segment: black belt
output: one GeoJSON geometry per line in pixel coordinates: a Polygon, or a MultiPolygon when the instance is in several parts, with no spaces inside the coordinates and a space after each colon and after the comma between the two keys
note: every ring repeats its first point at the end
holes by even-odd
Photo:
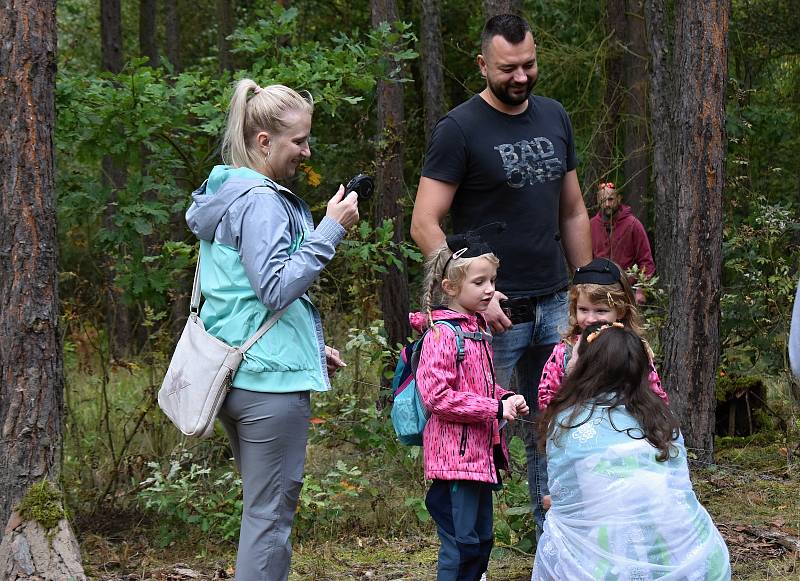
{"type": "Polygon", "coordinates": [[[513,324],[528,322],[535,320],[538,302],[544,299],[550,299],[551,295],[566,289],[560,289],[551,294],[540,296],[515,297],[500,301],[500,305],[503,311],[513,324]]]}
{"type": "Polygon", "coordinates": [[[510,319],[513,324],[527,322],[535,320],[536,314],[537,297],[517,297],[503,300],[499,303],[505,315],[510,319]]]}

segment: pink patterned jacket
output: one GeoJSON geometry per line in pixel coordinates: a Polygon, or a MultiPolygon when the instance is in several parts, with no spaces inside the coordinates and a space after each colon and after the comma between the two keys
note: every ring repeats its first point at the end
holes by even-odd
{"type": "MultiPolygon", "coordinates": [[[[538,390],[538,405],[539,409],[543,409],[547,407],[561,386],[565,372],[564,358],[567,347],[567,341],[563,340],[555,346],[552,353],[543,368],[538,390]]],[[[652,391],[668,404],[669,400],[666,392],[662,389],[660,378],[651,358],[650,365],[649,381],[652,391]]],[[[573,339],[573,344],[577,342],[578,337],[576,335],[573,339]]]]}
{"type": "MultiPolygon", "coordinates": [[[[416,384],[425,406],[431,413],[423,434],[423,445],[425,477],[429,479],[466,480],[497,483],[497,468],[508,470],[508,455],[505,442],[498,429],[498,401],[505,396],[514,394],[498,386],[493,380],[491,344],[464,338],[465,357],[457,366],[457,346],[454,331],[443,325],[438,325],[425,336],[416,375],[416,384]],[[503,453],[503,465],[496,467],[493,456],[493,445],[500,442],[503,453]]],[[[487,327],[482,315],[470,315],[443,309],[432,311],[433,320],[447,320],[455,322],[466,332],[475,332],[487,327]]],[[[412,328],[421,332],[429,325],[424,313],[412,313],[409,317],[412,328]]]]}

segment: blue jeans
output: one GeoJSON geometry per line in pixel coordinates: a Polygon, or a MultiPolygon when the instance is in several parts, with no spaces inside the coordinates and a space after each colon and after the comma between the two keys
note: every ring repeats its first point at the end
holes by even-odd
{"type": "MultiPolygon", "coordinates": [[[[517,392],[524,396],[531,410],[531,415],[525,419],[533,420],[538,409],[538,387],[543,367],[568,324],[567,291],[560,291],[553,294],[539,297],[536,303],[534,320],[516,324],[509,330],[493,337],[494,364],[497,382],[507,389],[513,373],[517,369],[517,392]]],[[[538,535],[542,530],[545,514],[541,498],[548,494],[546,455],[537,450],[536,435],[533,424],[524,423],[523,430],[527,455],[528,483],[538,535]]]]}

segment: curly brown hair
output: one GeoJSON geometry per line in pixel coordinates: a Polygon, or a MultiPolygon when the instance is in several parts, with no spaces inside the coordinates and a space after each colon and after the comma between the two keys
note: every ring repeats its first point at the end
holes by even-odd
{"type": "MultiPolygon", "coordinates": [[[[555,442],[565,430],[578,427],[585,422],[575,423],[586,407],[590,405],[590,418],[598,405],[609,406],[609,411],[622,406],[635,418],[641,429],[641,436],[659,450],[658,460],[664,461],[668,459],[673,450],[672,442],[678,437],[679,423],[665,402],[649,388],[649,374],[650,362],[646,346],[638,334],[627,328],[600,324],[587,327],[582,334],[574,369],[566,377],[561,387],[539,418],[539,447],[544,450],[547,439],[553,438],[555,442]],[[559,413],[566,410],[571,410],[565,421],[556,420],[559,413]]],[[[628,435],[636,439],[640,438],[628,431],[628,435]]]]}

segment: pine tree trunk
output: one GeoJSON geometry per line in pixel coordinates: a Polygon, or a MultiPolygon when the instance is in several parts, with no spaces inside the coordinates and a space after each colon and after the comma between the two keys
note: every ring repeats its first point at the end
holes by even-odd
{"type": "Polygon", "coordinates": [[[176,74],[182,72],[181,51],[181,34],[179,0],[168,0],[164,2],[165,36],[165,50],[167,58],[172,65],[176,74]]]}
{"type": "Polygon", "coordinates": [[[232,70],[233,66],[230,50],[230,42],[227,37],[233,33],[233,13],[232,0],[217,0],[218,49],[218,66],[221,73],[232,70]]]}
{"type": "Polygon", "coordinates": [[[627,90],[624,120],[624,165],[625,201],[640,220],[647,223],[647,192],[650,181],[650,153],[651,147],[648,132],[648,111],[647,107],[648,93],[647,65],[649,60],[644,15],[644,0],[626,0],[627,33],[626,38],[627,49],[624,56],[624,85],[627,90]]]}
{"type": "MultiPolygon", "coordinates": [[[[63,367],[58,322],[59,308],[57,286],[58,274],[53,132],[55,117],[54,93],[56,69],[56,9],[54,0],[0,0],[0,36],[6,44],[0,54],[0,122],[5,136],[0,142],[0,335],[0,505],[0,535],[4,535],[13,508],[33,483],[46,477],[57,482],[62,434],[63,396],[63,367]]],[[[0,570],[0,578],[8,578],[0,570]]]]}
{"type": "Polygon", "coordinates": [[[521,0],[483,0],[485,20],[487,20],[496,15],[509,13],[516,14],[520,14],[521,10],[521,0]]]}
{"type": "Polygon", "coordinates": [[[669,293],[668,317],[661,334],[664,357],[663,373],[672,408],[679,417],[687,444],[702,461],[713,461],[713,440],[716,374],[720,351],[719,335],[722,250],[722,197],[725,173],[725,88],[727,77],[727,40],[730,6],[727,0],[710,0],[701,4],[690,0],[678,0],[674,6],[674,24],[669,27],[664,0],[647,0],[646,6],[653,61],[651,96],[654,144],[654,169],[656,184],[656,253],[661,274],[669,293]]]}
{"type": "Polygon", "coordinates": [[[445,113],[443,66],[443,50],[441,34],[440,0],[422,0],[421,4],[422,12],[420,30],[420,58],[425,117],[425,138],[427,143],[434,126],[445,113]]]}
{"type": "MultiPolygon", "coordinates": [[[[105,307],[106,323],[110,352],[113,358],[121,358],[127,353],[130,345],[130,328],[128,308],[123,304],[120,290],[116,287],[114,258],[110,254],[104,267],[105,275],[106,303],[105,307]]],[[[123,66],[121,9],[120,0],[101,0],[101,63],[104,70],[117,74],[121,72],[123,66]]],[[[114,218],[118,191],[126,187],[127,177],[125,163],[111,155],[104,155],[101,162],[102,179],[110,190],[104,215],[104,228],[111,232],[116,228],[114,218]]]]}
{"type": "Polygon", "coordinates": [[[122,71],[123,64],[121,8],[120,0],[100,0],[101,29],[101,49],[102,69],[116,74],[122,71]]]}
{"type": "MultiPolygon", "coordinates": [[[[403,166],[404,112],[402,83],[381,79],[377,86],[378,103],[377,110],[378,119],[377,136],[378,150],[376,158],[376,198],[374,204],[375,222],[378,226],[386,219],[394,220],[394,242],[401,243],[405,237],[404,212],[399,202],[404,192],[403,166]]],[[[380,300],[385,326],[391,345],[404,342],[411,330],[408,321],[409,297],[406,269],[391,265],[382,276],[380,295],[380,300]]],[[[384,22],[392,23],[398,20],[396,0],[370,0],[371,16],[373,28],[384,22]]],[[[391,70],[396,66],[392,62],[385,70],[391,70]]],[[[397,257],[404,263],[402,257],[397,257]]]]}
{"type": "MultiPolygon", "coordinates": [[[[158,66],[159,59],[156,38],[156,0],[140,0],[139,5],[139,33],[140,55],[148,58],[148,65],[152,67],[158,66]]],[[[172,0],[167,1],[171,3],[172,0]]]]}
{"type": "Polygon", "coordinates": [[[601,181],[609,181],[615,172],[614,162],[615,162],[616,137],[620,122],[624,93],[623,47],[626,35],[625,0],[606,0],[605,34],[610,37],[605,63],[604,115],[599,127],[598,138],[593,149],[594,154],[584,172],[583,181],[587,190],[590,206],[594,206],[597,184],[601,181]]]}

